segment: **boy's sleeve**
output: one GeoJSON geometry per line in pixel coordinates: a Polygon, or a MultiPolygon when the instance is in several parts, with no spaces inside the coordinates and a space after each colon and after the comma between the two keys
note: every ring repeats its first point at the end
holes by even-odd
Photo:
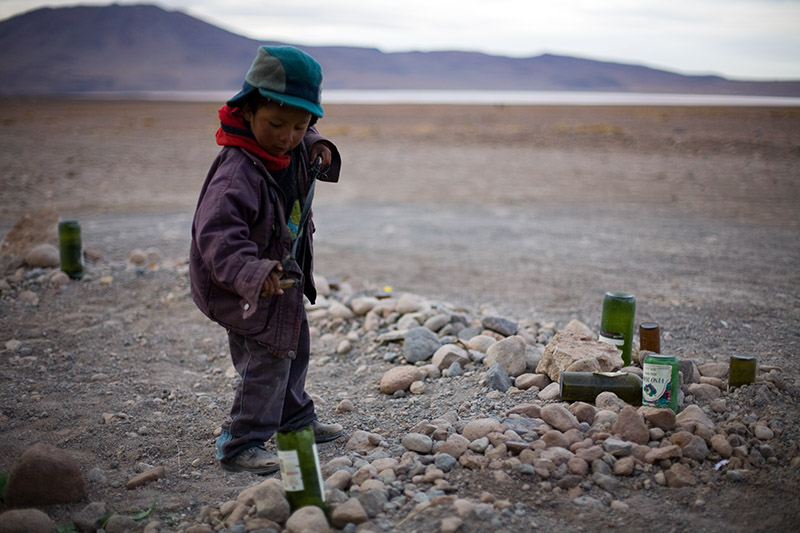
{"type": "Polygon", "coordinates": [[[197,209],[195,219],[195,238],[203,260],[211,274],[212,281],[218,286],[242,297],[241,305],[244,319],[256,312],[260,295],[265,278],[279,262],[259,258],[258,246],[251,238],[248,220],[254,220],[258,209],[259,192],[248,190],[248,180],[234,178],[237,172],[219,172],[212,180],[197,209]]]}

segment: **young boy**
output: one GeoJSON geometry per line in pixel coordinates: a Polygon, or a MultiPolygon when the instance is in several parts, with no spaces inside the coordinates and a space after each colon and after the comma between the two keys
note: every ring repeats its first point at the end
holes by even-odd
{"type": "Polygon", "coordinates": [[[220,109],[221,126],[215,137],[222,147],[202,187],[193,222],[190,255],[191,296],[201,311],[227,329],[233,365],[241,376],[230,414],[217,441],[217,459],[224,470],[267,474],[279,469],[276,456],[266,451],[263,443],[279,430],[286,431],[312,425],[317,443],[338,439],[344,432],[340,424],[321,424],[316,418],[313,402],[304,389],[311,345],[303,298],[305,294],[314,303],[312,218],[301,228],[301,215],[310,187],[309,165],[319,157],[326,172],[320,179],[337,182],[342,161],[337,149],[312,126],[323,114],[320,95],[322,73],[320,65],[304,52],[292,47],[261,46],[244,81],[243,89],[220,109]],[[285,287],[288,280],[295,280],[297,286],[285,287]]]}

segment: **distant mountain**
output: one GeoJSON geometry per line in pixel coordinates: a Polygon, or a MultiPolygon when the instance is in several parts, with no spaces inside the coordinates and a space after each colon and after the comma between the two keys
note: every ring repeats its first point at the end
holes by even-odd
{"type": "MultiPolygon", "coordinates": [[[[153,5],[111,5],[103,7],[85,6],[35,10],[0,22],[0,94],[56,93],[98,91],[139,91],[238,90],[259,44],[276,44],[253,40],[224,30],[178,11],[168,11],[153,5]]],[[[326,89],[469,89],[574,91],[599,91],[800,96],[800,81],[738,81],[715,76],[688,76],[640,66],[544,54],[528,58],[511,58],[477,53],[452,51],[434,52],[384,53],[376,49],[349,47],[317,47],[296,45],[313,55],[324,67],[326,89]]]]}

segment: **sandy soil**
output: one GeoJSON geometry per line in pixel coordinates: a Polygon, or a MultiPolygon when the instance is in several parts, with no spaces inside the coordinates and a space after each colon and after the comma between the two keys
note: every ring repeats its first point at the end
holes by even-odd
{"type": "MultiPolygon", "coordinates": [[[[763,108],[447,106],[329,106],[319,128],[337,143],[346,162],[340,185],[320,187],[315,201],[318,230],[317,270],[329,278],[367,287],[386,284],[474,309],[486,304],[509,316],[563,325],[573,316],[596,328],[602,292],[621,287],[637,294],[639,318],[661,322],[669,349],[681,357],[722,361],[735,352],[755,353],[762,364],[779,367],[789,386],[774,406],[752,412],[780,420],[779,462],[754,473],[743,485],[711,477],[694,488],[638,491],[625,484],[618,496],[631,505],[628,513],[576,509],[565,496],[532,488],[527,494],[467,471],[454,481],[463,496],[478,497],[482,490],[521,501],[539,527],[665,531],[695,528],[711,531],[787,530],[800,523],[796,495],[799,473],[789,462],[798,455],[798,363],[800,299],[800,110],[763,108]],[[658,527],[647,524],[657,514],[664,518],[658,527]]],[[[226,412],[231,390],[224,335],[195,311],[186,294],[185,268],[188,222],[207,167],[215,154],[216,105],[64,100],[0,100],[0,229],[4,234],[19,216],[51,204],[63,218],[81,218],[86,245],[104,254],[93,282],[72,283],[66,291],[41,290],[38,308],[0,299],[0,341],[22,340],[22,352],[0,351],[2,392],[0,472],[7,471],[25,447],[40,440],[77,451],[84,467],[103,469],[108,482],[90,485],[90,500],[108,501],[122,513],[145,509],[158,497],[158,516],[165,524],[197,519],[200,506],[226,501],[258,478],[220,473],[212,460],[213,431],[226,412]],[[165,465],[171,475],[155,485],[131,492],[123,488],[140,463],[165,465]],[[136,270],[125,263],[130,250],[154,246],[165,256],[156,269],[136,270]],[[97,282],[101,273],[114,276],[110,286],[97,282]],[[104,425],[103,413],[125,414],[104,425]]],[[[309,387],[318,396],[321,416],[396,438],[420,420],[434,418],[459,400],[474,401],[483,394],[476,381],[454,390],[437,385],[417,403],[388,401],[375,388],[387,365],[369,356],[367,345],[346,356],[331,355],[311,368],[309,387]],[[348,415],[333,414],[333,407],[347,397],[360,407],[348,415]],[[363,364],[370,367],[359,384],[347,378],[363,364]]],[[[421,517],[406,521],[400,531],[437,531],[437,522],[421,517]]],[[[478,405],[494,413],[514,405],[514,397],[478,405]]],[[[320,447],[323,461],[341,453],[344,442],[320,447]]],[[[61,522],[81,505],[50,510],[61,522]]],[[[521,525],[509,517],[502,526],[513,532],[521,525]]],[[[397,525],[408,513],[388,518],[397,525]]]]}

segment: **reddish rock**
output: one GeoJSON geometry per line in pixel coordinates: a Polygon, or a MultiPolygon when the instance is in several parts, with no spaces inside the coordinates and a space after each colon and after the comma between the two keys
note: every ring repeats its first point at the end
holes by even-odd
{"type": "Polygon", "coordinates": [[[86,496],[86,484],[77,460],[67,452],[48,444],[37,443],[26,450],[18,460],[9,474],[5,494],[5,502],[8,507],[21,507],[78,502],[86,496]]]}
{"type": "Polygon", "coordinates": [[[166,472],[164,466],[157,466],[159,467],[152,468],[130,479],[126,484],[126,488],[133,489],[140,487],[157,480],[165,476],[166,472]]]}
{"type": "Polygon", "coordinates": [[[618,435],[624,440],[640,444],[646,444],[649,440],[649,431],[643,419],[635,408],[627,406],[621,410],[612,430],[614,434],[618,435]]]}

